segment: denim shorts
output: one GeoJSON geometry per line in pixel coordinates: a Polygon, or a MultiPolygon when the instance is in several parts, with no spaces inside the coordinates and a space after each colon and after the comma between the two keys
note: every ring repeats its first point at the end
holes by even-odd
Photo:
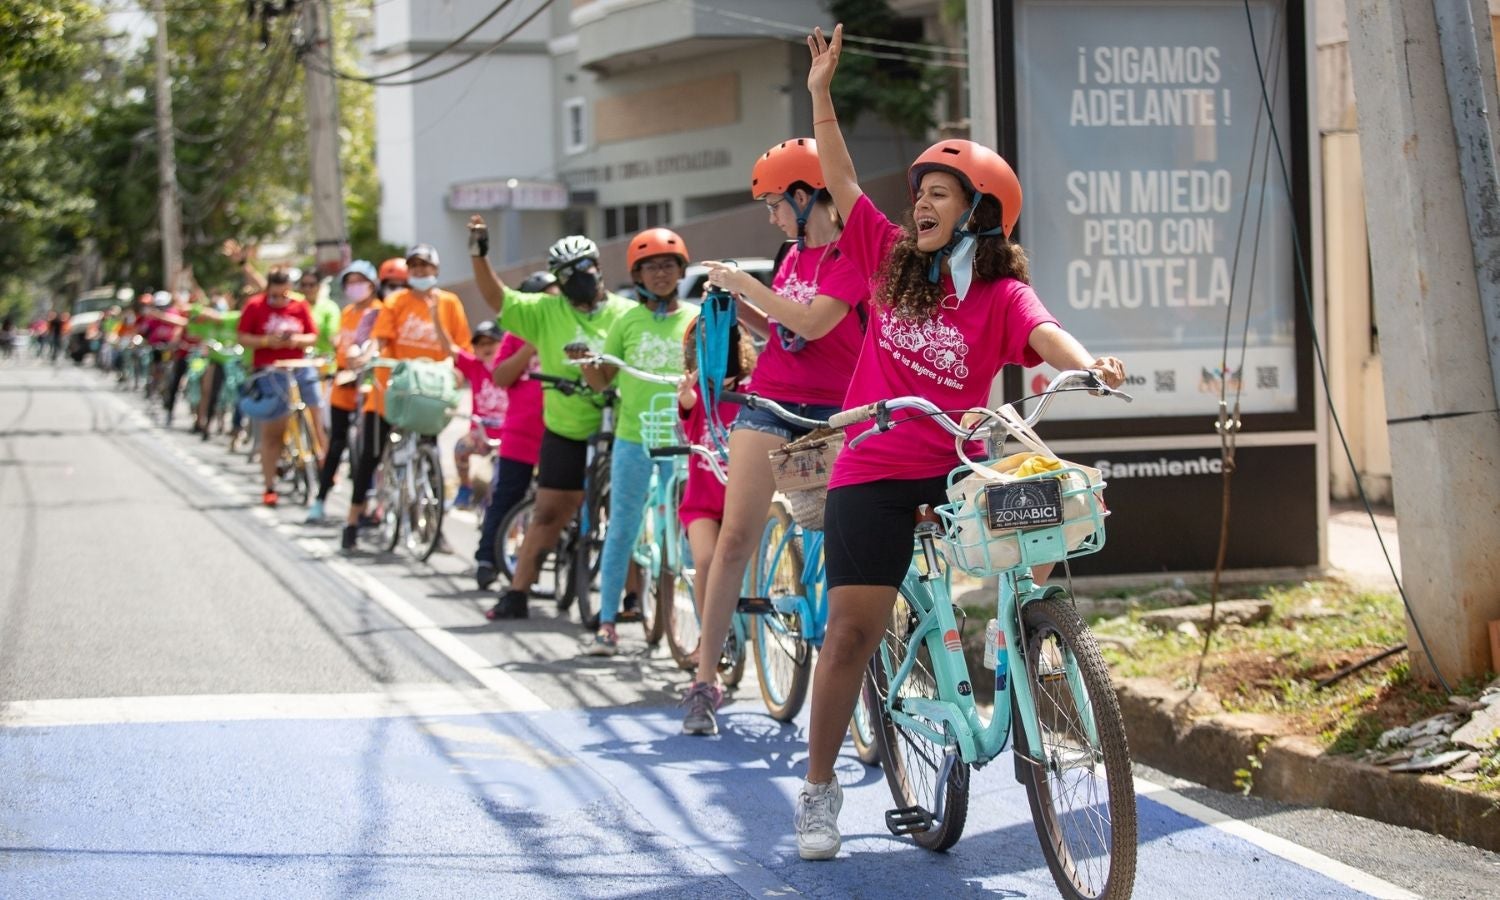
{"type": "Polygon", "coordinates": [[[291,370],[293,376],[297,382],[299,393],[303,403],[310,408],[316,409],[322,406],[321,395],[321,381],[318,369],[311,367],[299,367],[291,370]]]}
{"type": "MultiPolygon", "coordinates": [[[[770,410],[741,408],[730,430],[750,430],[778,436],[786,443],[809,433],[812,429],[792,424],[784,420],[770,410]]],[[[843,409],[841,405],[794,403],[780,403],[787,411],[808,419],[825,420],[843,409]]]]}

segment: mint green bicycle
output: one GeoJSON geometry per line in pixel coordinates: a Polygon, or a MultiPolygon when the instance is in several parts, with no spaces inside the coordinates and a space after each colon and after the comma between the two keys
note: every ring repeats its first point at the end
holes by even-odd
{"type": "MultiPolygon", "coordinates": [[[[1014,736],[1014,772],[1026,790],[1042,850],[1059,889],[1068,898],[1125,898],[1132,892],[1136,857],[1137,820],[1129,753],[1117,700],[1096,642],[1062,587],[1036,585],[1030,569],[1099,551],[1106,541],[1099,475],[1065,463],[1059,470],[984,482],[959,501],[916,512],[914,561],[901,587],[888,630],[871,662],[867,683],[876,717],[875,739],[896,808],[886,813],[888,829],[934,851],[947,850],[961,837],[968,810],[971,772],[996,759],[1014,736]],[[969,672],[949,583],[950,566],[999,581],[993,642],[985,663],[995,662],[994,672],[969,672]],[[994,677],[996,702],[987,722],[974,702],[973,677],[994,677]]],[[[1031,429],[1058,393],[1074,389],[1131,399],[1103,385],[1090,371],[1067,371],[1052,380],[1032,415],[1024,420],[1010,407],[970,411],[986,420],[969,429],[922,397],[895,398],[839,413],[829,423],[838,428],[874,419],[877,426],[851,440],[849,446],[910,419],[892,419],[892,410],[911,410],[936,422],[959,439],[1013,437],[1047,457],[1053,457],[1031,429]]],[[[965,464],[950,474],[950,486],[978,471],[994,472],[981,464],[965,464]]]]}

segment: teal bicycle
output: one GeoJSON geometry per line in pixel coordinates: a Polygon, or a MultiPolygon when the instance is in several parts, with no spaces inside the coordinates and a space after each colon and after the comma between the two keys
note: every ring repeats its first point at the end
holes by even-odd
{"type": "MultiPolygon", "coordinates": [[[[1125,898],[1132,892],[1136,857],[1136,807],[1125,731],[1108,672],[1095,640],[1062,587],[1036,585],[1030,569],[1102,550],[1106,516],[1098,474],[1063,462],[1054,471],[989,481],[969,493],[958,483],[972,472],[994,472],[981,464],[960,465],[949,478],[964,499],[916,512],[914,561],[901,587],[887,632],[870,663],[868,682],[875,695],[877,741],[888,784],[897,807],[886,814],[888,829],[932,850],[946,850],[961,837],[969,803],[970,771],[996,760],[1013,737],[1015,778],[1024,785],[1044,855],[1059,889],[1069,898],[1125,898]],[[999,577],[990,672],[969,671],[949,582],[950,566],[980,577],[999,577]],[[973,678],[994,678],[996,701],[987,721],[974,701],[973,678]]],[[[876,426],[850,441],[851,445],[910,419],[892,419],[891,411],[910,410],[939,424],[959,440],[1013,437],[1057,466],[1032,428],[1058,393],[1074,389],[1131,399],[1103,385],[1090,371],[1067,371],[1054,378],[1032,414],[1024,419],[1011,407],[967,411],[985,420],[969,429],[922,397],[895,398],[836,414],[829,423],[839,428],[874,419],[876,426]]]]}

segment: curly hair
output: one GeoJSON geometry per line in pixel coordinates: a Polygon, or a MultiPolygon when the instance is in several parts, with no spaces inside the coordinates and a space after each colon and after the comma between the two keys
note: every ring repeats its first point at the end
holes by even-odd
{"type": "MultiPolygon", "coordinates": [[[[878,277],[879,288],[874,299],[878,305],[905,319],[920,320],[935,315],[946,297],[940,283],[930,282],[927,276],[934,254],[919,250],[912,211],[908,210],[904,223],[903,234],[886,257],[878,277]]],[[[1010,277],[1029,284],[1029,267],[1025,249],[1002,235],[977,237],[974,259],[975,281],[992,281],[1010,277]]],[[[993,197],[985,194],[972,218],[973,227],[981,231],[1000,228],[1002,208],[993,197]]]]}
{"type": "MultiPolygon", "coordinates": [[[[728,361],[727,377],[743,379],[748,376],[754,369],[758,356],[752,342],[739,323],[731,327],[731,339],[737,343],[738,355],[728,361]]],[[[685,333],[683,338],[684,360],[684,372],[688,374],[697,373],[697,339],[701,318],[695,318],[685,333]]]]}

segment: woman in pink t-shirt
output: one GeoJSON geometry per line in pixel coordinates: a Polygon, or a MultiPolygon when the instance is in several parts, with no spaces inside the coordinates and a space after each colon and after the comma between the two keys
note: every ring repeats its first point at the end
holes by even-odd
{"type": "MultiPolygon", "coordinates": [[[[867,311],[868,283],[839,249],[840,222],[825,187],[815,141],[798,137],[771,148],[753,165],[750,193],[766,204],[770,220],[795,242],[768,288],[730,263],[709,262],[709,281],[739,296],[738,320],[768,340],[747,389],[810,419],[824,419],[840,408],[858,357],[867,311]]],[[[739,597],[745,568],[762,535],[774,487],[769,452],[806,433],[764,410],[744,410],[737,416],[729,439],[730,473],[723,520],[704,599],[702,627],[703,647],[723,644],[739,597]]],[[[718,732],[714,712],[722,697],[716,658],[705,654],[686,698],[684,733],[707,735],[718,732]]]]}
{"type": "MultiPolygon", "coordinates": [[[[1113,357],[1092,357],[1048,312],[1029,285],[1026,252],[1008,238],[1021,210],[1021,188],[1010,166],[991,149],[965,140],[945,140],[923,152],[910,168],[908,178],[914,205],[906,228],[888,221],[861,191],[836,116],[829,89],[842,45],[841,25],[828,43],[819,29],[808,39],[812,62],[807,80],[825,180],[846,226],[839,248],[872,283],[872,319],[844,405],[848,408],[899,395],[921,395],[945,410],[986,406],[991,386],[1003,365],[1047,363],[1058,369],[1095,369],[1112,388],[1124,381],[1123,365],[1113,357]]],[[[798,795],[795,822],[799,852],[803,859],[827,859],[836,856],[841,842],[836,821],[842,798],[832,767],[853,711],[865,666],[883,636],[912,553],[914,512],[919,505],[946,503],[945,476],[957,463],[953,439],[933,422],[916,421],[843,451],[835,463],[825,515],[829,619],[813,683],[808,776],[798,795]]],[[[850,427],[849,438],[872,426],[850,427]]]]}
{"type": "MultiPolygon", "coordinates": [[[[680,523],[687,533],[692,558],[695,562],[694,597],[700,619],[725,510],[726,489],[701,457],[689,457],[688,474],[678,513],[680,523]]],[[[684,378],[678,389],[679,413],[683,435],[688,443],[711,447],[714,443],[711,420],[703,400],[697,368],[699,326],[702,320],[697,319],[684,336],[684,378]]],[[[731,328],[729,347],[733,349],[726,359],[724,390],[737,390],[751,375],[756,366],[756,354],[747,334],[737,325],[731,328]]],[[[738,405],[721,400],[717,412],[719,423],[727,425],[733,422],[741,409],[738,405]]]]}

